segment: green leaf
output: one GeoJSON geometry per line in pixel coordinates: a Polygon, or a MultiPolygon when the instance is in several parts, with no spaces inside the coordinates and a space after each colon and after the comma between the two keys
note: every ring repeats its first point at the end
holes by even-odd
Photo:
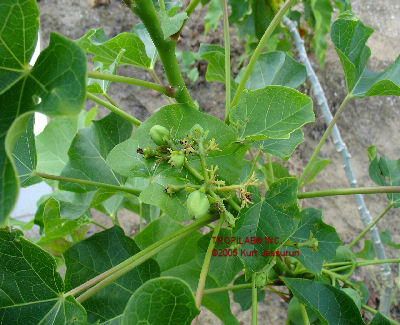
{"type": "MultiPolygon", "coordinates": [[[[51,34],[49,47],[40,54],[34,67],[20,80],[4,93],[0,95],[0,108],[3,117],[0,124],[0,224],[4,222],[14,205],[19,187],[18,180],[16,179],[14,162],[10,159],[16,143],[20,136],[25,132],[28,121],[28,112],[37,111],[51,116],[64,115],[76,115],[84,104],[85,94],[86,60],[80,48],[73,42],[57,34],[51,34]]],[[[6,24],[5,28],[10,31],[6,24]]],[[[18,43],[18,39],[14,40],[18,43]]]]}
{"type": "MultiPolygon", "coordinates": [[[[105,160],[109,152],[118,144],[128,139],[132,132],[132,124],[114,113],[111,113],[99,121],[93,121],[93,124],[85,128],[79,130],[72,142],[68,153],[69,159],[68,163],[61,172],[61,176],[89,180],[114,185],[122,185],[125,181],[123,177],[113,172],[106,164],[105,160]]],[[[97,188],[90,186],[61,182],[60,188],[66,190],[78,192],[82,192],[95,190],[97,188]]]]}
{"type": "Polygon", "coordinates": [[[218,82],[225,83],[225,55],[222,53],[218,51],[211,51],[205,53],[201,55],[201,58],[205,59],[208,63],[208,64],[205,77],[207,82],[218,82]]]}
{"type": "Polygon", "coordinates": [[[313,161],[309,170],[300,186],[300,188],[306,185],[306,184],[313,183],[315,179],[315,178],[325,167],[331,163],[331,161],[327,159],[322,159],[318,158],[313,161]]]}
{"type": "MultiPolygon", "coordinates": [[[[299,301],[296,297],[292,297],[292,298],[289,303],[287,312],[287,316],[290,321],[289,325],[304,325],[302,313],[300,309],[300,305],[299,301]]],[[[316,314],[308,307],[306,307],[307,314],[310,322],[310,324],[315,324],[314,323],[318,318],[316,314]]]]}
{"type": "Polygon", "coordinates": [[[293,294],[300,302],[309,307],[315,312],[316,312],[323,324],[334,325],[340,324],[353,325],[351,324],[358,325],[365,324],[362,318],[359,310],[351,298],[347,294],[332,286],[324,283],[310,280],[295,278],[281,278],[293,294]]]}
{"type": "Polygon", "coordinates": [[[191,322],[200,312],[196,305],[194,296],[190,288],[185,282],[178,278],[172,277],[162,277],[154,279],[148,281],[139,288],[132,296],[129,300],[122,319],[122,324],[126,325],[144,323],[151,325],[166,324],[185,324],[189,325],[191,322]]]}
{"type": "Polygon", "coordinates": [[[2,2],[0,10],[0,19],[2,26],[0,33],[0,95],[7,90],[26,75],[29,71],[29,63],[36,46],[37,40],[37,33],[39,25],[39,11],[35,0],[26,1],[22,0],[6,0],[2,2]]]}
{"type": "Polygon", "coordinates": [[[291,177],[289,171],[285,166],[278,162],[273,161],[272,163],[272,167],[274,179],[275,180],[271,179],[270,174],[269,167],[270,169],[269,163],[263,164],[261,170],[264,175],[264,179],[266,180],[267,184],[271,184],[272,183],[276,180],[287,177],[291,177]]]}
{"type": "Polygon", "coordinates": [[[369,324],[372,325],[388,325],[392,324],[384,315],[378,312],[378,313],[375,314],[373,319],[372,320],[369,324]]]}
{"type": "MultiPolygon", "coordinates": [[[[72,246],[72,243],[69,239],[63,240],[67,236],[71,234],[77,229],[79,229],[86,225],[90,222],[90,211],[89,211],[91,200],[93,196],[93,192],[80,194],[76,193],[60,191],[55,191],[49,195],[43,196],[39,202],[38,210],[36,212],[34,222],[41,227],[41,232],[43,233],[38,242],[41,246],[60,240],[65,244],[60,248],[72,246]]],[[[63,250],[58,252],[63,254],[63,250]]]]}
{"type": "Polygon", "coordinates": [[[185,11],[175,14],[176,11],[174,7],[168,11],[168,13],[164,10],[160,10],[159,13],[161,26],[162,32],[163,30],[164,39],[166,39],[175,34],[180,30],[184,22],[188,17],[185,11]]]}
{"type": "Polygon", "coordinates": [[[34,126],[34,114],[30,114],[25,117],[29,120],[25,121],[20,120],[26,126],[25,131],[21,134],[16,142],[13,150],[12,155],[16,169],[19,180],[20,185],[25,187],[32,185],[41,181],[39,177],[34,176],[33,173],[36,167],[37,163],[37,159],[35,147],[34,126]]]}
{"type": "Polygon", "coordinates": [[[331,25],[331,38],[342,64],[345,75],[348,93],[352,97],[361,97],[388,95],[400,95],[400,57],[397,58],[395,62],[382,72],[372,72],[367,67],[367,62],[371,52],[369,47],[365,45],[373,30],[362,23],[359,18],[350,12],[345,12],[331,25]]]}
{"type": "MultiPolygon", "coordinates": [[[[239,323],[232,313],[230,308],[231,304],[229,296],[227,292],[221,292],[219,293],[209,294],[203,295],[202,301],[202,305],[215,314],[224,324],[235,325],[239,325],[239,323]]],[[[194,259],[188,263],[179,265],[162,273],[162,276],[172,276],[177,277],[188,283],[194,293],[197,288],[201,270],[201,266],[194,259]]],[[[211,276],[207,276],[205,285],[205,289],[209,289],[219,287],[216,282],[211,276]]]]}
{"type": "Polygon", "coordinates": [[[158,57],[158,53],[156,48],[148,32],[143,23],[138,23],[133,27],[132,32],[134,34],[138,36],[144,44],[146,53],[147,55],[151,60],[150,68],[154,68],[155,63],[158,57]]]}
{"type": "MultiPolygon", "coordinates": [[[[112,81],[106,80],[88,78],[87,83],[88,86],[87,89],[90,93],[96,94],[103,95],[107,94],[107,91],[111,85],[112,81]]],[[[95,71],[102,72],[115,75],[117,72],[117,67],[120,61],[125,50],[121,50],[114,60],[111,64],[104,63],[99,61],[95,62],[93,69],[95,71]]]]}
{"type": "Polygon", "coordinates": [[[255,272],[259,270],[270,262],[273,258],[271,255],[263,256],[264,251],[278,251],[285,241],[295,233],[299,219],[299,212],[297,204],[297,192],[298,182],[296,178],[282,178],[271,185],[265,196],[264,201],[257,203],[246,209],[242,209],[239,213],[233,235],[244,239],[252,237],[261,238],[261,242],[254,245],[246,243],[238,248],[238,255],[246,267],[255,272]],[[278,237],[278,243],[269,243],[265,237],[273,238],[278,237]]]}
{"type": "MultiPolygon", "coordinates": [[[[367,150],[370,162],[369,171],[370,178],[378,185],[383,186],[396,186],[400,185],[400,159],[396,160],[391,160],[381,156],[378,161],[377,151],[375,146],[370,146],[367,150]]],[[[390,202],[393,203],[395,208],[400,207],[400,193],[388,193],[387,196],[390,202]]]]}
{"type": "Polygon", "coordinates": [[[230,116],[232,121],[236,124],[240,139],[253,141],[274,138],[288,139],[291,133],[305,124],[314,121],[315,119],[312,107],[312,100],[307,96],[293,89],[281,86],[269,86],[256,90],[244,90],[237,105],[232,108],[230,116]]]}
{"type": "Polygon", "coordinates": [[[287,161],[293,153],[296,148],[300,143],[304,142],[304,135],[302,129],[298,129],[291,133],[289,139],[270,139],[252,143],[252,147],[261,147],[263,152],[272,154],[272,155],[281,159],[284,161],[287,161]]]}
{"type": "Polygon", "coordinates": [[[335,5],[339,10],[341,14],[343,12],[346,11],[351,11],[351,5],[350,0],[335,0],[333,1],[335,5]]]}
{"type": "MultiPolygon", "coordinates": [[[[187,263],[193,259],[197,251],[197,242],[202,236],[198,231],[191,234],[189,239],[185,238],[170,246],[154,257],[159,265],[162,273],[179,265],[187,263]]],[[[183,228],[183,226],[168,216],[163,216],[149,223],[145,229],[135,235],[135,241],[142,250],[170,234],[183,228]]]]}
{"type": "MultiPolygon", "coordinates": [[[[243,265],[238,257],[234,257],[232,251],[233,250],[230,244],[219,243],[217,239],[211,239],[212,232],[209,233],[203,236],[199,239],[197,243],[199,248],[199,251],[196,257],[197,261],[200,265],[203,263],[205,256],[210,240],[214,240],[215,244],[214,249],[218,252],[222,252],[222,255],[224,255],[224,250],[227,250],[227,254],[224,256],[212,256],[210,261],[209,270],[208,274],[213,277],[219,286],[224,286],[231,282],[239,272],[243,269],[243,265]],[[232,254],[229,257],[229,249],[232,254]]],[[[231,232],[226,229],[221,229],[217,237],[227,238],[231,238],[231,232]]]]}
{"type": "Polygon", "coordinates": [[[121,33],[108,41],[103,30],[104,29],[100,28],[96,30],[92,29],[85,35],[76,41],[79,46],[87,52],[93,54],[93,61],[97,62],[101,62],[107,66],[109,66],[115,62],[121,51],[124,51],[119,61],[118,65],[130,65],[146,69],[150,67],[151,60],[146,53],[145,46],[139,36],[131,33],[121,33]]]}
{"type": "Polygon", "coordinates": [[[0,266],[0,290],[2,294],[0,300],[0,318],[3,324],[19,324],[23,325],[50,324],[60,325],[76,323],[86,323],[86,311],[72,296],[64,297],[64,283],[58,271],[55,259],[48,253],[22,237],[22,232],[15,230],[10,231],[4,227],[0,231],[0,258],[2,262],[0,266]]]}
{"type": "Polygon", "coordinates": [[[388,229],[380,233],[380,237],[383,244],[390,246],[398,250],[400,250],[400,244],[393,243],[390,232],[390,230],[388,229]]]}
{"type": "MultiPolygon", "coordinates": [[[[308,208],[301,211],[301,217],[300,222],[296,231],[290,238],[290,240],[300,243],[308,240],[311,232],[314,238],[317,238],[318,242],[318,251],[312,251],[311,248],[305,247],[299,247],[299,255],[294,257],[297,259],[312,273],[321,273],[322,266],[324,261],[328,261],[335,257],[336,253],[336,248],[341,245],[342,242],[336,232],[335,228],[327,224],[322,221],[322,211],[312,208],[308,208]]],[[[289,247],[283,248],[289,250],[289,247]]]]}
{"type": "Polygon", "coordinates": [[[333,10],[330,0],[311,0],[311,9],[315,18],[314,35],[312,42],[314,50],[317,55],[320,65],[323,66],[325,59],[325,52],[327,47],[327,43],[326,36],[328,34],[330,27],[331,17],[333,10]]]}
{"type": "MultiPolygon", "coordinates": [[[[252,301],[252,289],[250,288],[248,289],[233,290],[233,300],[238,303],[240,304],[242,310],[245,311],[249,309],[250,309],[252,301]]],[[[265,296],[265,290],[262,288],[257,288],[257,301],[260,302],[264,300],[265,296]]],[[[249,282],[245,280],[245,276],[244,274],[235,279],[234,284],[235,285],[244,284],[249,282]]]]}
{"type": "Polygon", "coordinates": [[[210,29],[214,31],[217,27],[219,21],[222,16],[223,12],[222,11],[222,2],[219,0],[211,0],[211,2],[209,6],[208,11],[204,19],[205,27],[204,35],[205,34],[206,35],[210,29]]]}
{"type": "MultiPolygon", "coordinates": [[[[364,246],[362,250],[357,253],[356,252],[356,257],[359,258],[369,259],[373,260],[376,257],[373,245],[371,241],[369,240],[364,240],[364,246]]],[[[382,241],[383,243],[383,240],[382,241]]]]}
{"type": "Polygon", "coordinates": [[[229,20],[230,24],[236,23],[236,22],[240,20],[251,10],[250,5],[250,1],[248,0],[229,0],[228,3],[231,7],[231,15],[229,16],[229,20]]]}
{"type": "MultiPolygon", "coordinates": [[[[122,229],[115,225],[114,227],[94,235],[76,244],[67,250],[64,254],[66,268],[65,281],[66,289],[70,290],[117,265],[140,251],[134,241],[125,235],[122,229]]],[[[130,297],[142,284],[151,279],[159,276],[159,268],[157,264],[154,260],[150,259],[124,275],[86,300],[83,304],[88,314],[88,320],[92,322],[99,320],[102,322],[121,315],[130,297]]]]}
{"type": "MultiPolygon", "coordinates": [[[[162,125],[171,131],[171,139],[183,139],[189,134],[190,130],[196,123],[201,125],[209,131],[207,139],[211,141],[212,137],[222,150],[210,152],[207,158],[208,166],[219,165],[218,176],[230,183],[234,182],[239,176],[241,171],[243,158],[247,147],[237,143],[235,145],[236,137],[234,130],[215,117],[200,112],[184,104],[178,104],[164,107],[154,114],[141,125],[130,139],[116,146],[107,157],[107,163],[109,167],[119,174],[130,177],[146,177],[151,182],[140,195],[140,200],[144,203],[158,206],[174,219],[182,221],[190,219],[185,205],[187,194],[184,190],[171,196],[164,191],[168,185],[183,185],[189,181],[196,182],[184,168],[181,173],[166,162],[155,163],[155,159],[146,159],[136,151],[140,148],[157,148],[149,136],[149,131],[153,125],[162,125]]],[[[187,156],[187,158],[194,167],[200,170],[200,163],[198,157],[187,156]]]]}
{"type": "MultiPolygon", "coordinates": [[[[296,88],[304,82],[307,76],[305,67],[296,61],[284,52],[276,51],[261,54],[255,63],[254,67],[245,85],[245,89],[256,89],[263,88],[270,85],[279,85],[294,88],[296,88]]],[[[243,74],[244,70],[242,69],[236,79],[236,82],[240,82],[243,74]]]]}
{"type": "Polygon", "coordinates": [[[254,21],[255,35],[257,39],[261,39],[266,29],[267,29],[275,15],[275,11],[273,5],[274,1],[252,1],[252,10],[254,14],[254,21]]]}
{"type": "Polygon", "coordinates": [[[58,117],[51,119],[42,132],[35,137],[37,156],[37,165],[36,170],[40,172],[56,175],[59,175],[68,162],[68,150],[75,135],[78,129],[84,127],[85,116],[87,116],[86,112],[83,109],[79,115],[72,117],[58,117]]]}

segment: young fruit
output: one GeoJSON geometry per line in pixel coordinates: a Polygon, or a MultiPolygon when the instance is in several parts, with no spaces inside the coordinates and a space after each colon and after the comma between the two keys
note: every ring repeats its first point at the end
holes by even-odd
{"type": "Polygon", "coordinates": [[[207,196],[203,193],[198,190],[195,191],[191,193],[190,193],[187,199],[187,205],[188,211],[190,216],[196,217],[200,217],[204,216],[207,212],[210,206],[207,196]]]}
{"type": "Polygon", "coordinates": [[[160,146],[165,144],[166,142],[164,138],[168,138],[169,134],[169,130],[166,128],[160,125],[155,125],[150,129],[149,133],[151,138],[154,142],[155,143],[160,146]]]}
{"type": "Polygon", "coordinates": [[[172,151],[168,162],[174,167],[181,169],[184,163],[185,157],[183,153],[178,151],[172,151]]]}

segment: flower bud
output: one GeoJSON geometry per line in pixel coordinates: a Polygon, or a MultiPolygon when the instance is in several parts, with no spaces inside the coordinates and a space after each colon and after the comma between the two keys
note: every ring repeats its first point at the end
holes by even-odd
{"type": "Polygon", "coordinates": [[[160,125],[155,125],[150,129],[149,133],[151,138],[154,142],[155,143],[160,146],[165,144],[166,142],[164,138],[168,138],[169,134],[169,130],[166,128],[160,125]]]}
{"type": "Polygon", "coordinates": [[[204,216],[207,212],[210,206],[207,196],[205,194],[198,190],[195,191],[189,194],[187,201],[187,205],[188,211],[190,216],[199,217],[200,217],[204,216]]]}

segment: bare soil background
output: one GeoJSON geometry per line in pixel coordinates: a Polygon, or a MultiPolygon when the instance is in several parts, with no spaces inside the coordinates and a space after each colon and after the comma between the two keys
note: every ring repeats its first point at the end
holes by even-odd
{"type": "MultiPolygon", "coordinates": [[[[395,96],[352,100],[341,117],[338,123],[342,136],[352,155],[352,163],[359,186],[374,186],[368,175],[368,159],[365,149],[371,145],[376,145],[380,154],[392,159],[400,159],[400,99],[395,96]]],[[[111,0],[110,5],[91,8],[90,0],[42,0],[38,3],[40,8],[42,49],[48,45],[50,31],[57,32],[74,39],[80,38],[91,28],[103,27],[106,35],[110,38],[121,32],[128,31],[139,21],[119,0],[111,0]]],[[[354,13],[358,15],[365,24],[376,30],[367,43],[372,51],[369,69],[376,71],[383,69],[393,62],[400,53],[400,4],[398,0],[354,0],[352,4],[354,13]]],[[[324,221],[336,227],[339,234],[345,243],[350,242],[363,227],[354,199],[350,196],[304,200],[303,205],[322,209],[324,213],[324,221]]],[[[124,84],[112,84],[109,95],[126,110],[138,118],[143,120],[156,110],[168,103],[165,98],[149,90],[124,84]]],[[[312,61],[325,92],[332,111],[336,111],[345,95],[345,84],[340,63],[331,43],[328,45],[325,68],[318,67],[316,58],[311,54],[312,61]]],[[[320,155],[333,161],[306,190],[312,190],[345,187],[349,186],[343,169],[341,160],[332,141],[328,140],[321,151],[320,155]]],[[[204,79],[205,63],[200,67],[203,72],[196,83],[188,83],[190,92],[204,110],[222,117],[224,105],[224,85],[216,83],[206,83],[204,79]]],[[[207,36],[203,35],[203,18],[207,9],[199,8],[184,28],[179,45],[181,49],[197,50],[200,43],[223,44],[222,23],[215,32],[209,32],[207,36]]],[[[299,175],[326,127],[318,105],[315,100],[314,110],[316,115],[316,123],[306,126],[304,130],[306,140],[298,149],[287,164],[292,172],[299,175]]],[[[259,324],[285,325],[286,304],[275,295],[267,294],[265,300],[258,305],[258,316],[259,324]]],[[[378,225],[380,230],[390,229],[394,243],[400,243],[399,210],[392,209],[378,225]]],[[[373,218],[381,212],[388,202],[384,195],[370,195],[364,198],[373,218]]],[[[132,235],[139,230],[137,217],[129,213],[122,213],[120,219],[128,235],[132,235]]],[[[372,296],[380,297],[372,281],[370,270],[356,271],[354,278],[365,282],[370,289],[372,296]]],[[[151,76],[141,70],[130,67],[120,67],[119,74],[151,81],[151,76]]],[[[250,324],[250,311],[242,312],[238,304],[232,303],[232,311],[243,324],[250,324]]],[[[208,312],[201,313],[199,324],[220,324],[220,321],[208,312]]],[[[237,56],[242,50],[244,44],[238,41],[232,27],[232,54],[237,56]]],[[[392,317],[400,322],[400,307],[392,308],[392,317]]],[[[104,216],[96,214],[96,219],[106,225],[108,221],[104,216]]],[[[396,251],[387,248],[388,257],[396,257],[396,251]]],[[[162,68],[158,64],[157,69],[158,76],[162,76],[162,68]]],[[[369,302],[372,307],[379,302],[375,298],[369,302]]],[[[398,273],[398,266],[393,266],[394,275],[398,273]]],[[[307,86],[302,90],[312,96],[307,86]]],[[[378,274],[380,270],[376,267],[372,269],[378,274]]],[[[103,117],[107,110],[100,110],[103,117]]],[[[94,227],[91,231],[101,230],[94,227]]]]}

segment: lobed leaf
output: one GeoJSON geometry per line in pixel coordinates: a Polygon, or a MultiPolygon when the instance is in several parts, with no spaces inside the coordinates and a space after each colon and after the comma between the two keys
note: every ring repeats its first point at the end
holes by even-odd
{"type": "Polygon", "coordinates": [[[101,62],[108,67],[116,61],[121,52],[123,52],[117,64],[118,65],[130,65],[146,69],[150,67],[151,60],[146,54],[145,46],[139,36],[131,33],[121,33],[108,41],[103,30],[104,29],[100,28],[96,30],[92,29],[85,35],[76,41],[79,46],[87,52],[93,54],[93,61],[97,62],[101,62]]]}
{"type": "Polygon", "coordinates": [[[262,256],[265,251],[278,251],[285,241],[295,233],[299,220],[300,215],[297,204],[297,192],[298,182],[296,178],[282,178],[271,185],[268,191],[266,192],[264,201],[259,202],[246,209],[242,209],[239,213],[233,235],[243,239],[253,237],[261,237],[261,242],[257,242],[253,245],[249,243],[240,246],[238,250],[238,255],[246,267],[255,272],[260,270],[272,260],[273,256],[262,256]],[[266,241],[266,237],[274,238],[278,236],[278,242],[270,243],[266,241]]]}
{"type": "Polygon", "coordinates": [[[290,134],[305,124],[314,121],[315,119],[312,107],[312,100],[307,96],[293,89],[281,86],[269,86],[256,90],[244,90],[237,105],[232,108],[230,115],[231,120],[236,125],[240,139],[248,141],[264,140],[269,138],[280,139],[288,139],[290,134]]]}
{"type": "Polygon", "coordinates": [[[64,287],[63,280],[58,272],[55,259],[48,253],[22,237],[22,233],[18,230],[9,230],[5,228],[0,228],[0,256],[2,263],[0,263],[0,289],[2,293],[0,297],[0,318],[3,324],[19,324],[23,325],[50,324],[58,325],[82,323],[86,323],[86,310],[71,296],[63,297],[64,287]]]}
{"type": "MultiPolygon", "coordinates": [[[[128,258],[136,254],[140,251],[135,242],[124,234],[123,230],[119,226],[115,226],[106,230],[96,234],[76,244],[67,250],[64,254],[66,268],[65,281],[66,290],[70,290],[119,264],[128,258]]],[[[83,304],[88,314],[88,318],[91,322],[99,320],[102,322],[115,318],[122,314],[127,303],[133,293],[145,282],[160,275],[159,265],[152,259],[149,259],[134,269],[126,273],[111,284],[107,286],[83,302],[83,304]]]]}
{"type": "Polygon", "coordinates": [[[344,72],[349,96],[354,97],[363,97],[389,95],[400,95],[400,57],[397,58],[394,63],[385,70],[381,72],[372,72],[367,67],[367,62],[371,54],[370,48],[365,45],[373,30],[362,23],[357,16],[350,12],[345,12],[339,16],[339,19],[334,22],[331,27],[331,38],[342,64],[344,72]]]}
{"type": "Polygon", "coordinates": [[[175,277],[162,277],[154,279],[148,281],[139,288],[132,296],[129,300],[122,318],[122,325],[126,325],[144,323],[151,325],[163,324],[168,325],[176,324],[189,325],[194,318],[201,312],[196,305],[192,291],[188,285],[180,279],[175,277]]]}
{"type": "MultiPolygon", "coordinates": [[[[301,211],[299,223],[296,232],[288,239],[300,243],[308,240],[311,232],[314,238],[317,238],[318,242],[318,251],[312,251],[311,248],[305,247],[299,248],[299,255],[294,257],[297,259],[312,273],[321,273],[322,266],[324,261],[328,261],[334,258],[336,254],[336,248],[341,245],[342,242],[336,232],[335,228],[327,224],[322,221],[322,211],[312,208],[308,208],[301,211]]],[[[290,247],[284,247],[284,249],[290,250],[290,247]]]]}
{"type": "MultiPolygon", "coordinates": [[[[109,152],[118,144],[128,139],[132,132],[132,124],[114,113],[111,113],[99,121],[93,121],[93,124],[78,131],[72,142],[68,152],[69,159],[67,164],[61,172],[61,176],[95,181],[113,185],[122,185],[125,180],[123,177],[113,172],[107,165],[105,160],[109,152]]],[[[78,192],[94,191],[96,187],[64,182],[60,182],[60,189],[78,192]]]]}
{"type": "Polygon", "coordinates": [[[359,310],[355,304],[352,298],[345,293],[343,291],[332,286],[321,282],[304,279],[294,278],[281,278],[293,294],[298,300],[306,306],[311,308],[316,313],[323,324],[334,325],[346,324],[347,325],[358,325],[365,324],[362,318],[359,310]]]}

